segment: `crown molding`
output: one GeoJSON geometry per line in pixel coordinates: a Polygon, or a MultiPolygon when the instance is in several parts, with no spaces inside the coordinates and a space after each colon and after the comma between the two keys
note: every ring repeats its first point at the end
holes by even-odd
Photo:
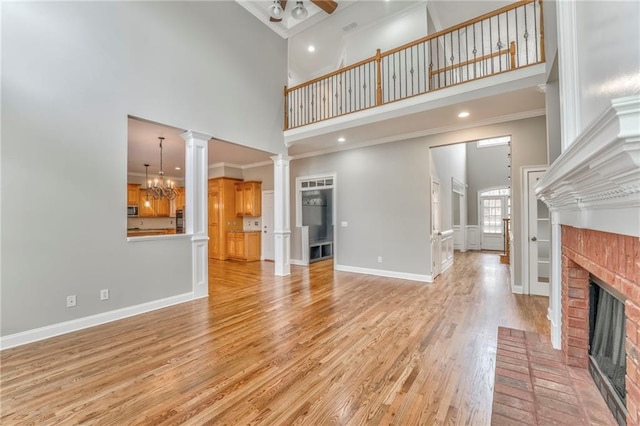
{"type": "Polygon", "coordinates": [[[536,196],[560,214],[560,223],[578,227],[631,235],[640,235],[640,96],[635,95],[611,100],[610,106],[580,134],[556,160],[535,187],[536,196]]]}

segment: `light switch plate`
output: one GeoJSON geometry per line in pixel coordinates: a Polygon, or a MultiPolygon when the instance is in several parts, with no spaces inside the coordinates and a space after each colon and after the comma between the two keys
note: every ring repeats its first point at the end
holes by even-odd
{"type": "Polygon", "coordinates": [[[346,221],[342,221],[341,223],[341,227],[348,227],[348,222],[346,221]]]}

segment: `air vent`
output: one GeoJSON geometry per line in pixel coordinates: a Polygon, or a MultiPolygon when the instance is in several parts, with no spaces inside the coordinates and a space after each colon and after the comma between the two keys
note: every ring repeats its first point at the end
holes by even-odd
{"type": "Polygon", "coordinates": [[[357,27],[359,25],[355,22],[353,22],[343,27],[343,31],[347,32],[357,27]]]}

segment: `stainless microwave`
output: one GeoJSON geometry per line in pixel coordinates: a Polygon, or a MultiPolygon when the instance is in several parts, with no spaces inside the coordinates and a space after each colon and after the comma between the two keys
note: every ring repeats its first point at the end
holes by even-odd
{"type": "Polygon", "coordinates": [[[136,205],[128,205],[127,208],[127,216],[130,217],[138,217],[138,206],[136,205]]]}

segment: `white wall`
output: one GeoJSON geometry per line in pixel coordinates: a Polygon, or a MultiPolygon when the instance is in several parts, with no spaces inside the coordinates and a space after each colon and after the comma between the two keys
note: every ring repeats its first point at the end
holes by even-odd
{"type": "Polygon", "coordinates": [[[430,149],[432,164],[432,174],[440,180],[441,198],[441,231],[451,230],[453,226],[453,202],[452,177],[465,184],[467,183],[467,144],[463,143],[438,147],[430,149]]]}
{"type": "Polygon", "coordinates": [[[610,105],[611,99],[640,93],[640,27],[638,18],[640,14],[640,1],[580,1],[575,3],[576,23],[575,41],[577,49],[577,69],[571,70],[573,78],[578,78],[579,92],[573,95],[578,97],[579,111],[574,112],[579,119],[578,133],[583,130],[610,105]]]}
{"type": "Polygon", "coordinates": [[[191,240],[183,237],[154,241],[126,242],[127,118],[128,114],[181,128],[204,132],[222,139],[271,152],[283,152],[282,117],[282,87],[286,81],[286,42],[234,2],[105,2],[99,3],[19,2],[2,4],[2,257],[1,332],[3,336],[191,292],[191,240]],[[77,294],[78,307],[65,308],[66,295],[77,294]],[[110,288],[111,299],[100,303],[98,295],[100,289],[110,288]]]}
{"type": "MultiPolygon", "coordinates": [[[[509,177],[511,170],[509,169],[510,161],[509,157],[510,147],[507,145],[477,148],[477,141],[467,143],[467,167],[468,177],[467,199],[468,225],[479,225],[478,210],[479,206],[478,197],[478,191],[491,187],[502,186],[512,186],[509,177]]],[[[519,173],[518,169],[514,169],[513,173],[519,173]]],[[[503,134],[498,136],[508,136],[508,134],[503,134]]],[[[546,157],[542,163],[546,164],[546,157]]]]}
{"type": "Polygon", "coordinates": [[[350,32],[344,38],[342,48],[345,52],[345,65],[352,64],[375,55],[378,48],[383,52],[390,50],[423,37],[427,35],[427,19],[426,4],[422,3],[400,14],[393,15],[386,19],[350,32]]]}

